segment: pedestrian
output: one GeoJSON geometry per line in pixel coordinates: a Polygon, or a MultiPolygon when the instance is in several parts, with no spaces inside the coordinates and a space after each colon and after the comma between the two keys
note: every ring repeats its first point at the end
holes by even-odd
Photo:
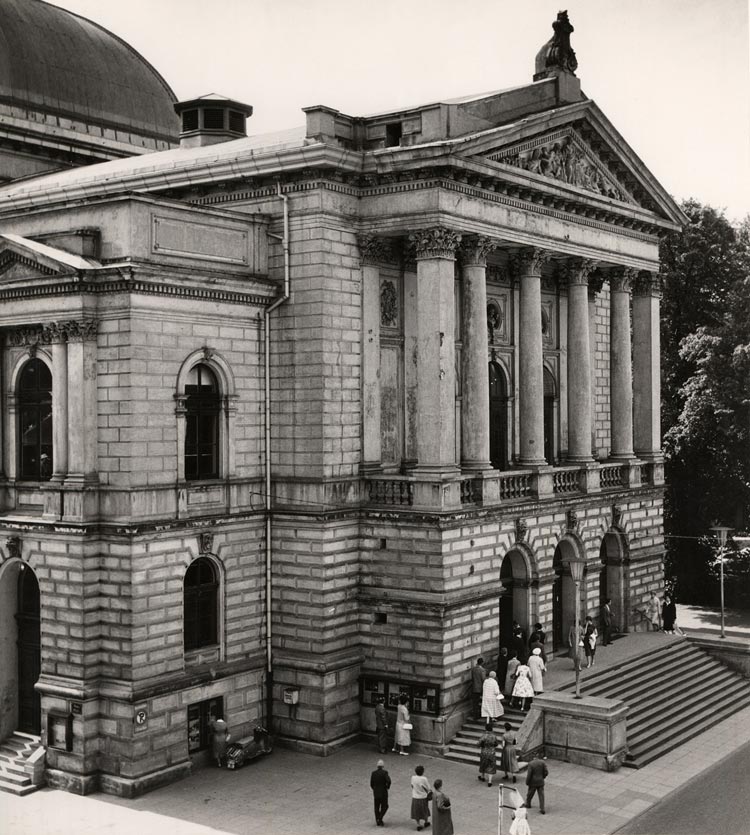
{"type": "Polygon", "coordinates": [[[524,664],[528,656],[528,650],[525,635],[519,624],[514,622],[512,645],[516,652],[520,662],[524,664]]]}
{"type": "Polygon", "coordinates": [[[506,647],[501,647],[497,662],[496,673],[499,686],[503,689],[507,673],[509,659],[508,648],[506,647]]]}
{"type": "Polygon", "coordinates": [[[411,818],[417,822],[417,830],[421,831],[424,827],[429,826],[429,802],[433,796],[429,782],[424,775],[424,766],[418,765],[415,769],[415,773],[411,778],[412,801],[411,802],[411,818]]]}
{"type": "Polygon", "coordinates": [[[584,634],[584,648],[587,661],[587,669],[595,664],[595,655],[598,636],[598,632],[593,622],[591,616],[587,616],[585,621],[584,634]]]}
{"type": "Polygon", "coordinates": [[[538,647],[533,650],[527,663],[530,673],[530,678],[533,690],[535,695],[540,695],[543,691],[543,675],[546,670],[546,666],[542,657],[542,650],[538,647]]]}
{"type": "Polygon", "coordinates": [[[485,660],[480,656],[472,669],[472,692],[474,715],[475,720],[480,720],[480,715],[483,687],[484,682],[487,677],[487,672],[483,665],[485,660]]]}
{"type": "Polygon", "coordinates": [[[511,778],[514,784],[516,781],[516,774],[519,770],[517,742],[517,739],[510,723],[506,722],[504,726],[503,746],[501,754],[501,766],[504,772],[505,779],[511,778]]]}
{"type": "Polygon", "coordinates": [[[527,812],[526,807],[522,806],[514,811],[514,818],[509,829],[509,835],[531,835],[531,831],[527,819],[527,812]]]}
{"type": "Polygon", "coordinates": [[[576,628],[575,623],[572,623],[569,629],[568,636],[568,644],[569,648],[568,655],[573,661],[574,669],[579,670],[581,661],[580,658],[580,650],[583,646],[583,627],[576,628]]]}
{"type": "Polygon", "coordinates": [[[484,733],[479,741],[480,750],[479,761],[479,771],[478,778],[481,782],[486,780],[488,786],[491,787],[492,783],[492,777],[496,772],[496,750],[498,742],[497,738],[493,731],[493,725],[492,720],[489,720],[484,733]]]}
{"type": "Polygon", "coordinates": [[[520,663],[515,650],[511,650],[507,668],[506,676],[504,684],[504,692],[508,697],[512,696],[513,689],[515,682],[517,669],[520,663]]]}
{"type": "Polygon", "coordinates": [[[376,768],[371,774],[370,785],[373,792],[374,804],[374,812],[377,826],[384,826],[383,818],[388,809],[388,795],[391,784],[391,779],[385,767],[383,759],[377,761],[376,768]]]}
{"type": "Polygon", "coordinates": [[[536,623],[534,631],[531,634],[529,638],[529,652],[533,654],[533,650],[537,648],[541,650],[541,655],[544,662],[546,665],[547,658],[544,645],[546,637],[546,635],[540,623],[536,623]]]}
{"type": "Polygon", "coordinates": [[[442,791],[443,781],[439,778],[434,781],[434,789],[432,803],[433,835],[453,835],[452,810],[450,798],[442,791]]]}
{"type": "Polygon", "coordinates": [[[544,790],[545,780],[548,775],[547,763],[535,756],[528,764],[526,780],[526,784],[528,788],[525,806],[532,809],[531,805],[534,794],[538,793],[540,810],[541,814],[545,814],[545,803],[544,790]]]}
{"type": "Polygon", "coordinates": [[[674,634],[676,617],[676,606],[673,600],[669,594],[665,594],[664,601],[662,607],[662,620],[663,628],[665,633],[674,634]]]}
{"type": "Polygon", "coordinates": [[[611,602],[611,598],[606,598],[601,608],[601,613],[600,622],[603,628],[603,640],[602,645],[607,646],[612,643],[611,638],[612,617],[611,602]]]}
{"type": "Polygon", "coordinates": [[[230,736],[227,723],[222,719],[215,716],[210,723],[212,732],[211,743],[212,755],[218,767],[222,767],[225,761],[227,745],[231,737],[230,736]]]}
{"type": "Polygon", "coordinates": [[[397,708],[397,715],[394,740],[394,746],[393,751],[406,756],[410,755],[403,749],[409,747],[411,743],[411,737],[410,733],[412,726],[410,719],[410,714],[407,706],[408,702],[408,695],[402,694],[399,698],[399,704],[397,708]]]}
{"type": "Polygon", "coordinates": [[[651,623],[651,631],[660,631],[661,627],[661,605],[655,591],[652,591],[649,599],[647,603],[647,616],[651,623]]]}
{"type": "Polygon", "coordinates": [[[388,732],[387,715],[385,705],[385,696],[379,696],[376,703],[375,710],[376,732],[377,736],[378,748],[380,753],[386,753],[388,749],[388,732]]]}
{"type": "Polygon", "coordinates": [[[484,680],[481,707],[481,718],[485,719],[487,725],[491,725],[491,720],[495,719],[503,715],[504,711],[502,704],[504,698],[499,688],[495,671],[494,670],[489,673],[488,678],[484,680]]]}
{"type": "Polygon", "coordinates": [[[516,672],[516,679],[512,694],[512,703],[516,704],[520,699],[522,712],[526,710],[526,699],[532,700],[534,695],[534,690],[530,680],[530,669],[526,664],[520,664],[516,672]]]}

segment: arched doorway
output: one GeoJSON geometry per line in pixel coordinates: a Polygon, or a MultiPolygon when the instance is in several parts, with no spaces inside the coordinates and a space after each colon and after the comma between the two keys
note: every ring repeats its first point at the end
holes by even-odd
{"type": "Polygon", "coordinates": [[[556,392],[556,387],[554,378],[551,372],[545,367],[543,371],[543,391],[544,395],[543,406],[544,448],[544,455],[546,462],[550,465],[555,464],[556,448],[555,414],[556,392]]]}
{"type": "Polygon", "coordinates": [[[18,721],[17,729],[28,733],[39,734],[41,726],[41,709],[40,696],[35,686],[40,674],[41,659],[40,638],[40,597],[38,581],[33,571],[23,564],[17,578],[17,604],[15,617],[17,626],[18,721]]]}
{"type": "Polygon", "coordinates": [[[601,568],[599,589],[601,605],[607,598],[611,598],[613,632],[626,632],[628,628],[628,609],[626,599],[627,595],[625,575],[625,567],[626,557],[622,534],[614,530],[610,530],[603,536],[600,548],[600,556],[601,568]]]}
{"type": "Polygon", "coordinates": [[[493,469],[506,470],[508,466],[508,404],[507,383],[504,371],[497,362],[489,362],[489,396],[490,418],[490,459],[493,469]]]}
{"type": "MultiPolygon", "coordinates": [[[[567,648],[569,628],[575,623],[576,605],[575,585],[567,561],[572,557],[576,557],[578,549],[575,543],[567,539],[563,539],[557,545],[553,559],[554,576],[552,594],[552,629],[553,651],[560,651],[567,648]]],[[[584,578],[580,585],[579,592],[579,601],[585,598],[583,591],[586,579],[584,573],[584,578]]],[[[582,622],[585,617],[586,613],[580,608],[579,615],[582,622]]]]}
{"type": "Polygon", "coordinates": [[[529,602],[529,576],[526,560],[521,552],[516,548],[507,553],[502,562],[500,573],[501,588],[499,602],[499,647],[512,647],[512,626],[514,620],[519,622],[528,635],[530,606],[529,602]]]}

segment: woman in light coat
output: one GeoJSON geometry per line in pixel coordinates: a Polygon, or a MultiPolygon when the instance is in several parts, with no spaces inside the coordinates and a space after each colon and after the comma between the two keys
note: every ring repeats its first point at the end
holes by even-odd
{"type": "Polygon", "coordinates": [[[442,790],[443,781],[439,778],[434,781],[434,790],[432,804],[432,829],[433,835],[453,835],[454,831],[452,820],[452,816],[450,799],[442,790]]]}
{"type": "Polygon", "coordinates": [[[408,696],[402,694],[399,699],[399,704],[397,710],[397,715],[394,740],[394,746],[393,751],[403,755],[408,756],[408,752],[403,749],[410,747],[411,741],[410,731],[411,727],[410,714],[407,706],[408,702],[408,696]]]}
{"type": "Polygon", "coordinates": [[[539,647],[532,650],[532,654],[528,660],[527,665],[530,671],[530,678],[535,696],[543,692],[543,673],[547,670],[542,657],[542,651],[539,647]]]}
{"type": "Polygon", "coordinates": [[[484,681],[483,686],[481,708],[481,717],[486,720],[486,726],[490,727],[492,720],[502,716],[504,712],[502,704],[503,696],[498,685],[495,671],[493,669],[484,681]]]}

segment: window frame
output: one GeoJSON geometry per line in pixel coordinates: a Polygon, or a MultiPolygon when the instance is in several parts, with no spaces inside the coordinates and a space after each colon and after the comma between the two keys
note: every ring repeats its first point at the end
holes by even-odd
{"type": "Polygon", "coordinates": [[[218,567],[210,557],[202,555],[191,562],[187,568],[183,577],[183,647],[185,652],[189,653],[220,646],[220,575],[218,567]],[[188,586],[188,581],[191,573],[199,573],[198,581],[188,586]],[[212,579],[208,582],[200,576],[204,569],[209,570],[212,579]]]}
{"type": "Polygon", "coordinates": [[[51,368],[38,355],[29,358],[19,367],[14,386],[16,421],[16,469],[18,481],[35,483],[50,481],[54,470],[54,445],[53,376],[51,368]],[[42,370],[48,377],[49,386],[38,385],[34,388],[23,389],[24,378],[32,366],[42,370]],[[24,425],[28,422],[23,417],[30,413],[36,417],[34,421],[37,426],[37,438],[33,445],[24,443],[24,425]],[[27,468],[25,451],[33,446],[36,450],[36,465],[32,468],[27,468]],[[47,420],[49,425],[45,432],[42,428],[47,420]],[[49,434],[48,443],[44,442],[45,433],[49,434]]]}

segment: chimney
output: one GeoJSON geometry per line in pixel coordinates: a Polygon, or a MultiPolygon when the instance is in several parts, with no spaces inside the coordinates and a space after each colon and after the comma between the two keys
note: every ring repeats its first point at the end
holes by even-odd
{"type": "Polygon", "coordinates": [[[174,108],[181,121],[180,148],[198,147],[229,141],[246,136],[246,121],[253,111],[253,107],[215,94],[208,94],[192,100],[175,103],[174,108]]]}

